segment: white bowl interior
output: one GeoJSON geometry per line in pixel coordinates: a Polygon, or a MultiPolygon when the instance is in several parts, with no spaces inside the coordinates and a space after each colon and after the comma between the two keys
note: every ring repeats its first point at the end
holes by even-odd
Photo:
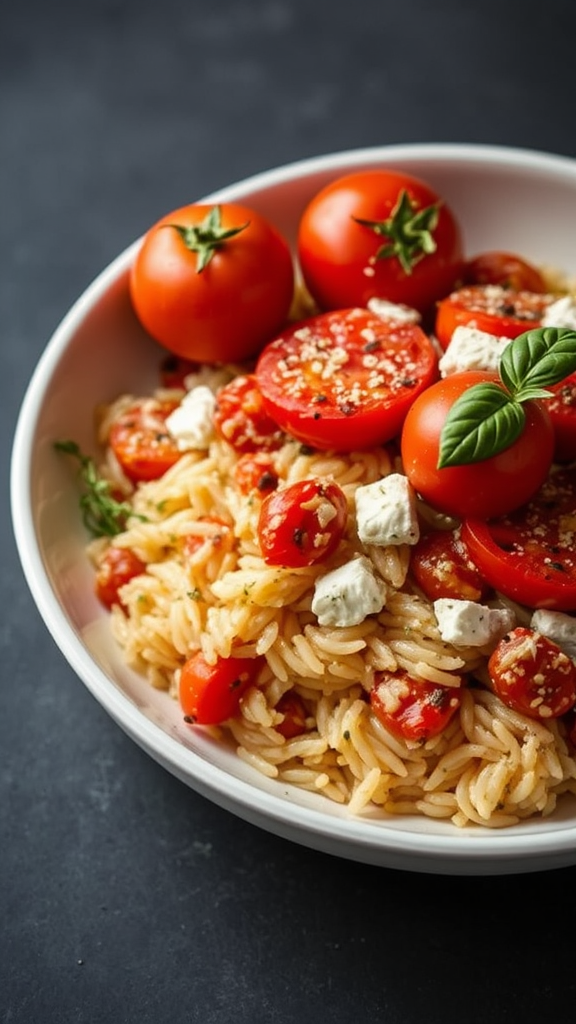
{"type": "MultiPolygon", "coordinates": [[[[175,703],[127,669],[108,631],[107,616],[93,595],[93,575],[85,554],[86,536],[80,521],[74,466],[54,450],[55,440],[74,439],[86,452],[94,452],[93,409],[124,390],[142,394],[153,385],[161,349],[141,330],[128,300],[127,277],[136,242],[98,277],[66,316],[46,348],[25,396],[16,432],[12,464],[12,513],[16,540],[27,581],[49,631],[80,678],[122,728],[155,759],[197,791],[261,827],[316,848],[361,861],[430,872],[500,873],[557,867],[576,862],[576,801],[565,800],[550,819],[532,821],[502,832],[477,829],[459,830],[448,824],[420,818],[354,819],[326,800],[262,778],[237,759],[231,750],[186,727],[175,703]]],[[[463,226],[467,254],[498,248],[514,250],[539,263],[553,264],[576,276],[576,163],[567,159],[529,152],[477,146],[415,145],[371,149],[313,159],[262,174],[212,195],[209,200],[240,200],[270,217],[293,242],[300,212],[317,189],[336,176],[362,166],[394,165],[424,178],[444,196],[463,226]]]]}

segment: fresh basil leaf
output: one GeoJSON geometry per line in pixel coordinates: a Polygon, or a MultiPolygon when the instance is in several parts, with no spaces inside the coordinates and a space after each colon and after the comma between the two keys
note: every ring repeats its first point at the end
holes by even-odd
{"type": "Polygon", "coordinates": [[[543,389],[557,383],[576,369],[576,331],[566,328],[547,327],[527,331],[512,341],[505,349],[502,355],[500,365],[500,375],[503,382],[513,396],[521,400],[526,400],[528,396],[528,389],[543,389]]]}
{"type": "Polygon", "coordinates": [[[488,382],[474,385],[460,396],[450,410],[441,433],[438,468],[475,463],[497,454],[511,445],[521,435],[525,422],[525,413],[520,403],[516,402],[499,385],[488,382]]]}

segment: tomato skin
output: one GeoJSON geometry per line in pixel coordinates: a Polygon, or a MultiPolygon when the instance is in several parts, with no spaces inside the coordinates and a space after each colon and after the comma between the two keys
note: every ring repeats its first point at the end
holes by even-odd
{"type": "Polygon", "coordinates": [[[245,690],[256,677],[263,663],[263,659],[218,658],[215,664],[209,664],[201,652],[197,652],[185,662],[181,670],[179,684],[179,702],[186,719],[190,724],[209,725],[220,724],[237,714],[241,697],[245,690]]]}
{"type": "Polygon", "coordinates": [[[247,227],[224,242],[201,272],[197,272],[197,253],[188,249],[175,225],[183,228],[201,225],[213,207],[202,204],[192,204],[175,210],[160,219],[145,235],[131,268],[130,289],[133,306],[140,321],[153,338],[175,355],[203,363],[235,362],[254,356],[268,339],[284,325],[292,300],[294,287],[293,259],[287,242],[274,226],[255,211],[239,204],[227,203],[220,206],[223,229],[247,227]]]}
{"type": "Polygon", "coordinates": [[[301,218],[298,237],[298,257],[307,288],[322,309],[326,310],[366,305],[372,297],[381,297],[425,312],[454,286],[460,272],[463,258],[460,227],[446,202],[440,205],[438,223],[433,233],[437,251],[425,256],[407,274],[396,256],[375,260],[376,254],[387,240],[365,225],[357,223],[358,219],[379,222],[389,219],[404,189],[419,210],[439,202],[439,197],[424,181],[394,170],[377,169],[351,173],[331,182],[310,201],[301,218]]]}
{"type": "Polygon", "coordinates": [[[110,546],[96,569],[95,588],[96,595],[103,605],[110,609],[116,604],[124,607],[119,596],[119,590],[133,578],[144,573],[147,565],[130,549],[110,546]]]}
{"type": "Polygon", "coordinates": [[[234,469],[234,478],[241,493],[246,494],[256,491],[263,496],[275,490],[279,483],[279,479],[274,467],[274,462],[270,455],[264,452],[256,452],[241,454],[234,469]]]}
{"type": "Polygon", "coordinates": [[[437,378],[437,354],[429,338],[418,325],[402,325],[384,320],[364,309],[354,308],[321,314],[301,322],[285,330],[262,351],[256,366],[256,376],[269,414],[287,433],[319,449],[351,451],[383,444],[399,434],[408,409],[416,397],[437,378]]]}
{"type": "Polygon", "coordinates": [[[435,334],[442,348],[446,350],[457,326],[469,326],[498,337],[514,338],[530,329],[539,328],[544,312],[554,299],[552,295],[525,291],[516,291],[496,285],[469,285],[452,293],[438,303],[435,322],[435,334]]]}
{"type": "Polygon", "coordinates": [[[506,516],[482,522],[475,518],[466,519],[462,525],[462,538],[473,559],[488,582],[507,597],[532,608],[546,608],[561,611],[576,611],[576,554],[573,540],[576,523],[576,481],[571,470],[559,470],[551,473],[537,493],[527,504],[506,516]]]}
{"type": "Polygon", "coordinates": [[[546,405],[553,425],[555,441],[554,452],[554,461],[560,463],[567,463],[576,460],[576,372],[549,389],[554,393],[554,397],[547,400],[546,405]]]}
{"type": "Polygon", "coordinates": [[[280,448],[286,440],[285,434],[268,413],[255,374],[239,375],[218,391],[214,416],[214,426],[217,434],[239,452],[269,451],[280,448]]]}
{"type": "Polygon", "coordinates": [[[494,691],[506,705],[531,718],[542,720],[559,717],[576,705],[576,665],[554,642],[536,631],[523,627],[517,627],[505,636],[498,644],[489,659],[488,670],[494,691]]]}
{"type": "Polygon", "coordinates": [[[212,550],[217,550],[223,553],[229,552],[233,549],[235,541],[233,530],[230,524],[220,517],[206,515],[198,518],[198,522],[206,523],[210,528],[206,533],[190,533],[185,536],[183,542],[183,553],[186,559],[193,559],[197,553],[205,544],[209,544],[212,550]]]}
{"type": "Polygon", "coordinates": [[[307,479],[290,485],[269,495],[262,503],[258,524],[258,536],[264,561],[268,564],[294,568],[310,566],[325,559],[335,550],[343,536],[347,523],[348,508],[346,496],[340,487],[333,482],[319,479],[307,479]]]}
{"type": "Polygon", "coordinates": [[[391,733],[399,738],[409,742],[424,743],[444,730],[461,703],[460,687],[445,687],[426,681],[413,679],[405,671],[401,670],[394,673],[382,672],[377,674],[373,688],[370,694],[370,704],[376,716],[391,733]]]}
{"type": "Polygon", "coordinates": [[[137,401],[115,419],[110,428],[109,443],[125,475],[134,483],[158,479],[181,458],[182,454],[166,427],[166,419],[178,405],[178,401],[147,398],[137,401]]]}
{"type": "Polygon", "coordinates": [[[405,472],[416,491],[435,509],[453,516],[483,519],[503,514],[522,505],[535,493],[547,475],[552,460],[554,437],[550,418],[543,403],[539,401],[529,401],[524,404],[526,424],[522,434],[512,445],[498,454],[472,464],[437,468],[441,432],[452,404],[472,385],[488,381],[499,382],[495,374],[483,371],[466,371],[453,374],[435,383],[416,400],[406,416],[401,438],[401,452],[405,472]]]}
{"type": "Polygon", "coordinates": [[[488,596],[490,589],[480,572],[471,559],[460,537],[458,530],[435,530],[423,534],[411,551],[410,568],[421,590],[432,601],[441,598],[451,598],[461,600],[481,601],[488,596]]]}
{"type": "Polygon", "coordinates": [[[463,273],[463,284],[487,285],[486,284],[498,285],[518,291],[527,291],[537,293],[545,293],[547,289],[543,276],[538,269],[526,260],[516,254],[503,251],[487,251],[481,253],[465,262],[463,273]]]}

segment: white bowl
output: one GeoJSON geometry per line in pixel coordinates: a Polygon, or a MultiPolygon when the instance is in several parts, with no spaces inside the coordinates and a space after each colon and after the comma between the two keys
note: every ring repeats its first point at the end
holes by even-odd
{"type": "MultiPolygon", "coordinates": [[[[576,863],[576,800],[563,799],[555,815],[542,820],[531,820],[505,830],[465,829],[423,818],[396,818],[376,821],[353,818],[327,800],[269,780],[255,773],[228,749],[183,725],[179,707],[166,694],[156,691],[125,666],[108,630],[107,617],[94,596],[92,572],[84,553],[86,537],[79,518],[76,483],[68,461],[53,451],[54,440],[72,438],[86,451],[94,451],[92,411],[96,404],[126,390],[143,393],[154,385],[159,348],[145,336],[132,311],[127,290],[127,275],[137,242],[105,269],[73,306],[46,347],[24,398],[14,441],[11,484],[13,525],[24,573],[45,624],[74,670],[117,723],[151,756],[195,790],[252,823],[307,846],[362,862],[433,873],[498,874],[562,867],[576,863]]],[[[466,252],[471,255],[486,249],[513,249],[538,263],[550,263],[576,275],[576,162],[567,158],[514,149],[448,144],[379,147],[310,159],[257,175],[207,197],[209,201],[241,201],[270,216],[293,242],[299,215],[308,199],[329,180],[362,166],[389,165],[423,177],[445,197],[463,226],[466,252]]]]}

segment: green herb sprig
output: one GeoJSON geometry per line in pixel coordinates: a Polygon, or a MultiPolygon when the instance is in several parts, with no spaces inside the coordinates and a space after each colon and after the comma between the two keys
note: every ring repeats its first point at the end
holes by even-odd
{"type": "Polygon", "coordinates": [[[576,330],[549,327],[529,330],[516,338],[504,349],[499,366],[500,382],[485,382],[473,385],[458,398],[450,410],[441,433],[438,468],[474,463],[498,454],[514,443],[522,433],[526,420],[524,405],[528,400],[551,398],[553,393],[548,389],[576,370],[576,330]]]}
{"type": "Polygon", "coordinates": [[[72,456],[80,462],[79,477],[85,489],[79,500],[83,523],[90,534],[94,537],[114,536],[123,531],[129,518],[134,517],[145,522],[147,517],[135,513],[127,502],[117,501],[112,494],[110,482],[100,475],[92,458],[84,454],[76,443],[72,441],[54,442],[56,450],[72,456]]]}

